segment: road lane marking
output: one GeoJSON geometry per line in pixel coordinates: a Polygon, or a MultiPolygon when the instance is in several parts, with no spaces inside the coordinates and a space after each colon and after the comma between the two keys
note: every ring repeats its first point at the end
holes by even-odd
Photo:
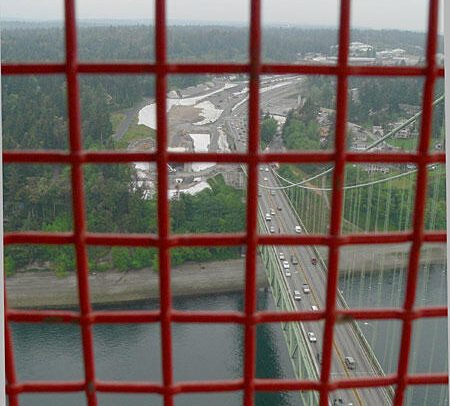
{"type": "MultiPolygon", "coordinates": [[[[336,343],[333,338],[333,347],[337,355],[337,359],[341,364],[342,369],[347,377],[351,378],[351,376],[345,365],[344,358],[336,343]]],[[[301,265],[299,261],[299,267],[302,272],[304,277],[306,281],[311,288],[313,286],[310,281],[306,274],[305,269],[301,265]]],[[[354,393],[356,398],[359,405],[364,406],[364,405],[358,391],[354,387],[352,390],[354,393]]],[[[285,229],[287,229],[286,219],[281,215],[280,222],[285,229]]],[[[317,300],[316,293],[312,289],[310,293],[314,298],[317,304],[321,302],[317,300]]],[[[298,247],[293,248],[289,247],[291,254],[293,250],[298,247]]],[[[322,369],[321,363],[318,364],[321,371],[321,367],[322,369]]],[[[334,339],[336,336],[334,331],[333,337],[334,339]]],[[[314,362],[317,362],[314,356],[314,362]]],[[[323,338],[323,330],[322,332],[322,340],[323,338]]],[[[271,200],[270,195],[268,200],[271,200]]],[[[309,254],[308,250],[305,251],[309,254]]],[[[286,254],[288,251],[286,249],[286,254]]],[[[283,199],[279,197],[281,200],[283,199]]]]}

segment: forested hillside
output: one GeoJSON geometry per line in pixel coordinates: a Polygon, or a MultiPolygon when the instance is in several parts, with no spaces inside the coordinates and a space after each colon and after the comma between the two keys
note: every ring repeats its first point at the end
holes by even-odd
{"type": "MultiPolygon", "coordinates": [[[[244,61],[248,59],[248,27],[243,27],[186,25],[186,26],[168,26],[168,59],[180,61],[244,61]]],[[[79,56],[81,60],[154,60],[154,31],[152,26],[137,25],[131,26],[88,26],[82,25],[79,29],[79,56]]],[[[2,29],[2,60],[7,61],[15,60],[26,61],[52,61],[64,59],[64,33],[62,29],[55,27],[25,29],[23,24],[19,25],[8,24],[6,29],[2,29]]],[[[330,28],[296,28],[264,27],[263,32],[263,59],[270,61],[295,61],[298,53],[317,52],[328,54],[331,46],[337,45],[337,30],[330,28]]],[[[421,33],[395,30],[368,30],[356,29],[351,31],[351,40],[371,43],[377,51],[386,48],[401,48],[412,54],[422,55],[425,42],[425,34],[421,33]]],[[[442,41],[440,41],[438,52],[442,52],[442,41]]]]}
{"type": "MultiPolygon", "coordinates": [[[[2,77],[3,146],[5,150],[28,149],[68,149],[68,135],[66,82],[63,75],[2,77]]],[[[42,230],[53,231],[67,231],[72,229],[70,177],[70,168],[62,165],[4,165],[4,214],[6,231],[42,230]]],[[[86,165],[85,172],[86,211],[89,231],[108,232],[155,232],[157,223],[155,200],[144,200],[142,190],[130,187],[130,182],[135,175],[133,167],[126,165],[86,165]]],[[[113,149],[111,113],[130,107],[154,95],[154,81],[151,75],[128,76],[98,75],[82,75],[80,81],[83,146],[88,149],[113,149]]],[[[245,212],[240,193],[217,181],[211,191],[205,191],[194,197],[186,196],[172,203],[172,227],[175,232],[229,232],[242,230],[245,223],[245,212]]],[[[244,28],[219,26],[175,26],[169,28],[168,43],[169,59],[175,61],[219,61],[242,62],[247,60],[248,46],[248,30],[244,28]]],[[[79,30],[79,56],[81,61],[127,60],[152,61],[154,54],[153,27],[135,26],[83,26],[79,30]]],[[[1,31],[2,61],[38,62],[64,61],[64,32],[58,27],[28,27],[23,24],[9,24],[1,31]]],[[[296,61],[298,53],[315,52],[328,53],[331,46],[336,44],[337,32],[332,29],[268,28],[263,31],[263,56],[266,61],[296,61]]],[[[6,270],[10,273],[38,262],[63,273],[73,269],[73,250],[69,248],[15,246],[6,250],[6,270]]],[[[115,249],[91,251],[90,261],[91,269],[114,267],[122,269],[147,265],[155,260],[150,251],[115,249]]],[[[352,32],[352,40],[371,41],[378,46],[402,47],[410,50],[424,42],[424,34],[390,31],[360,31],[352,32]]],[[[236,249],[216,249],[192,250],[184,249],[174,253],[174,263],[190,260],[222,258],[237,254],[236,249]]],[[[301,128],[307,137],[317,130],[311,119],[299,125],[300,116],[290,121],[284,133],[287,142],[296,145],[292,133],[301,128]]],[[[186,87],[206,80],[204,75],[175,76],[169,76],[170,88],[186,87]]],[[[269,120],[266,124],[269,135],[273,130],[269,120]]]]}

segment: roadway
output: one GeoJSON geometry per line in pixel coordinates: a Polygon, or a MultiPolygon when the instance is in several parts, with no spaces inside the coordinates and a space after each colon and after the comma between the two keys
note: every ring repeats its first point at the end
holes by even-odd
{"type": "MultiPolygon", "coordinates": [[[[327,279],[326,270],[318,259],[317,265],[312,265],[312,259],[317,257],[312,247],[300,246],[276,246],[279,258],[279,253],[283,253],[290,266],[291,277],[287,277],[282,267],[282,260],[279,259],[279,267],[278,271],[282,274],[290,293],[294,296],[294,289],[301,293],[301,301],[295,300],[296,308],[302,311],[312,311],[313,305],[320,309],[325,309],[327,279]],[[306,282],[311,293],[303,293],[303,287],[306,282]],[[295,266],[292,261],[293,256],[299,263],[295,266]]],[[[350,322],[335,325],[331,373],[333,379],[366,376],[378,376],[370,359],[362,347],[350,322]],[[344,359],[349,356],[355,360],[355,369],[351,370],[346,367],[344,359]]],[[[268,227],[274,226],[275,233],[290,234],[295,234],[295,227],[299,223],[283,192],[279,190],[274,190],[274,196],[269,189],[260,188],[259,204],[264,215],[272,210],[271,221],[266,221],[268,227]]],[[[375,389],[363,389],[365,390],[337,391],[331,396],[331,400],[342,398],[345,405],[383,405],[390,404],[383,391],[375,389]]],[[[323,340],[324,321],[303,323],[305,332],[313,332],[317,338],[317,342],[310,342],[310,348],[318,369],[320,372],[320,363],[318,359],[321,355],[323,340]]],[[[265,186],[279,186],[270,170],[260,172],[260,182],[265,186]]],[[[344,308],[338,299],[337,308],[344,308]]]]}
{"type": "MultiPolygon", "coordinates": [[[[312,305],[324,310],[326,302],[327,270],[318,259],[317,265],[312,265],[312,259],[317,256],[312,247],[300,246],[277,246],[276,250],[283,253],[290,266],[291,276],[287,277],[280,258],[278,270],[282,275],[291,294],[296,290],[300,291],[302,300],[295,300],[296,308],[302,311],[312,311],[312,305]],[[303,293],[303,287],[306,282],[311,293],[303,293]],[[292,264],[292,257],[297,257],[298,265],[292,264]]],[[[332,379],[379,375],[364,347],[350,322],[335,324],[331,371],[332,379]],[[349,369],[345,364],[345,357],[352,357],[355,361],[355,369],[349,369]]],[[[266,221],[267,227],[274,226],[275,233],[290,234],[295,234],[295,227],[299,222],[284,193],[280,190],[272,191],[259,187],[259,204],[264,216],[273,209],[275,213],[270,221],[266,221]]],[[[330,398],[330,404],[342,405],[379,406],[393,404],[386,391],[379,388],[342,390],[333,392],[330,398]],[[338,399],[343,399],[341,404],[338,399]]],[[[246,129],[246,118],[248,106],[247,101],[233,111],[230,118],[224,118],[227,124],[228,131],[234,140],[236,150],[242,152],[247,149],[247,141],[240,133],[246,129]]],[[[310,350],[316,364],[317,370],[320,371],[320,361],[323,339],[324,321],[303,323],[303,332],[314,332],[317,342],[309,342],[310,350]]],[[[261,108],[275,103],[290,93],[288,85],[261,94],[260,99],[261,108]]],[[[279,187],[271,168],[264,166],[260,172],[260,185],[267,187],[279,187]]],[[[338,297],[337,308],[344,308],[338,297]]],[[[299,77],[293,83],[298,83],[299,77]]]]}

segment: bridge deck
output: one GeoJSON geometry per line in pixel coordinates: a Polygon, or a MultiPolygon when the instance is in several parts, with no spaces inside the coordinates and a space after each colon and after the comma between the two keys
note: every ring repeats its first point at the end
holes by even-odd
{"type": "MultiPolygon", "coordinates": [[[[302,300],[294,302],[297,309],[304,311],[311,310],[313,305],[321,309],[325,308],[327,275],[325,265],[318,259],[317,265],[312,265],[312,259],[319,257],[312,247],[276,246],[278,271],[285,280],[285,285],[289,291],[288,293],[293,296],[294,289],[300,291],[302,300]],[[290,265],[291,277],[286,277],[282,267],[282,262],[279,258],[279,253],[283,253],[290,265]],[[305,282],[310,287],[311,293],[305,294],[302,288],[305,282]],[[297,259],[299,264],[293,265],[291,259],[294,255],[297,259]]],[[[383,373],[371,350],[358,333],[354,323],[350,320],[335,327],[332,360],[332,377],[337,378],[346,378],[368,376],[379,376],[383,373]],[[345,357],[352,357],[355,361],[355,369],[351,370],[345,366],[345,357]]],[[[266,221],[267,227],[274,226],[276,233],[291,234],[295,233],[295,226],[301,224],[282,190],[276,191],[273,196],[268,189],[262,189],[259,203],[263,214],[270,213],[272,208],[275,212],[271,221],[266,221]]],[[[330,401],[341,398],[346,404],[361,405],[386,405],[392,403],[391,391],[385,387],[355,390],[348,391],[336,391],[330,401]]],[[[316,342],[309,342],[309,356],[313,358],[318,371],[320,371],[320,358],[323,341],[323,322],[309,322],[303,324],[303,329],[307,332],[313,332],[317,338],[316,342]]],[[[278,186],[276,179],[272,173],[263,171],[261,178],[267,178],[267,181],[260,180],[265,186],[278,186]]],[[[341,308],[346,305],[339,300],[336,307],[341,308]]]]}

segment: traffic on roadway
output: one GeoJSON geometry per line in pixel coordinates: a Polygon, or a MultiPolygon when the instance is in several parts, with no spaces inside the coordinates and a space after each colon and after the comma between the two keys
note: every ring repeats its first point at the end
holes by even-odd
{"type": "MultiPolygon", "coordinates": [[[[281,272],[298,310],[305,311],[317,311],[326,307],[326,270],[313,247],[305,246],[276,246],[279,260],[279,272],[281,272]]],[[[351,322],[347,322],[335,325],[331,373],[333,378],[343,378],[369,376],[378,376],[371,360],[362,346],[351,322]]],[[[258,195],[259,203],[270,233],[293,234],[301,234],[305,231],[300,223],[283,192],[275,189],[265,189],[260,186],[258,195]]],[[[375,388],[363,390],[339,391],[333,394],[332,402],[336,399],[336,404],[351,405],[386,405],[391,403],[384,390],[375,388]]],[[[314,357],[319,371],[322,358],[322,350],[324,321],[303,323],[303,329],[309,341],[311,353],[314,357]]],[[[260,185],[268,187],[279,187],[271,168],[267,166],[260,166],[260,185]]],[[[337,308],[343,308],[342,304],[338,300],[337,308]]]]}
{"type": "MultiPolygon", "coordinates": [[[[325,308],[326,300],[327,270],[325,265],[318,256],[313,247],[303,246],[276,246],[279,263],[279,271],[284,279],[297,309],[303,311],[318,311],[325,308]]],[[[354,325],[349,321],[335,325],[331,371],[332,379],[342,379],[365,376],[378,376],[379,372],[375,367],[368,352],[357,335],[354,325]]],[[[273,168],[269,165],[260,166],[258,200],[269,234],[301,234],[306,232],[283,191],[276,188],[280,186],[272,172],[273,168]]],[[[392,404],[391,394],[385,387],[334,391],[330,397],[330,405],[360,406],[367,405],[379,406],[392,404]]],[[[229,133],[233,139],[235,149],[240,152],[247,150],[247,130],[246,121],[248,102],[239,105],[225,121],[229,133]]],[[[324,321],[302,323],[302,329],[309,345],[310,353],[314,358],[318,372],[322,361],[322,353],[324,321]]],[[[288,86],[261,93],[260,104],[261,109],[282,98],[289,92],[288,86]]],[[[338,299],[337,308],[342,308],[343,304],[338,299]]],[[[297,78],[293,83],[298,83],[301,78],[297,78]]]]}

